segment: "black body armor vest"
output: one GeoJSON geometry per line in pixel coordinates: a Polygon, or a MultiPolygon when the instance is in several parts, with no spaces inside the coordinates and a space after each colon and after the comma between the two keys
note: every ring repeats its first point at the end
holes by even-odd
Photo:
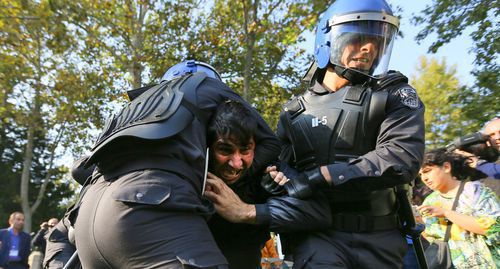
{"type": "MultiPolygon", "coordinates": [[[[319,166],[343,162],[348,162],[375,149],[380,125],[385,117],[385,109],[388,96],[389,88],[408,81],[400,72],[391,72],[387,76],[369,84],[350,86],[346,86],[334,93],[319,95],[309,91],[303,95],[293,99],[285,105],[281,120],[286,121],[284,125],[293,145],[295,164],[296,168],[301,171],[308,170],[319,166]]],[[[396,209],[396,198],[393,188],[370,191],[364,191],[344,190],[341,185],[336,188],[325,190],[329,197],[331,209],[334,214],[342,212],[355,212],[359,214],[373,216],[383,216],[394,213],[396,209]]]]}
{"type": "Polygon", "coordinates": [[[378,132],[378,127],[382,121],[385,114],[385,105],[387,98],[387,91],[374,92],[370,88],[359,86],[347,86],[336,92],[324,95],[316,95],[309,92],[289,102],[285,107],[284,115],[290,129],[288,130],[294,147],[296,166],[299,170],[304,170],[341,161],[347,162],[374,149],[378,132]]]}

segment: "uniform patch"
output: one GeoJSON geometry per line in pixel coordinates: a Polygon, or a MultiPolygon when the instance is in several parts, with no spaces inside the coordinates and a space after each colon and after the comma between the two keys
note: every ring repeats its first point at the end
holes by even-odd
{"type": "Polygon", "coordinates": [[[416,92],[414,88],[408,87],[404,87],[406,88],[399,89],[398,92],[401,101],[404,105],[409,107],[413,109],[419,108],[420,104],[419,99],[416,92]]]}

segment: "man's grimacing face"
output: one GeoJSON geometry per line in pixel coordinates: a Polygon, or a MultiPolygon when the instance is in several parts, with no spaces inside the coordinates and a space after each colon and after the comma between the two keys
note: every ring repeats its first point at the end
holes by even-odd
{"type": "Polygon", "coordinates": [[[249,167],[252,165],[255,152],[255,143],[253,137],[249,142],[244,145],[240,145],[232,139],[218,137],[216,141],[210,146],[210,158],[211,160],[210,171],[222,179],[226,184],[230,185],[235,183],[243,176],[244,176],[249,167]]]}

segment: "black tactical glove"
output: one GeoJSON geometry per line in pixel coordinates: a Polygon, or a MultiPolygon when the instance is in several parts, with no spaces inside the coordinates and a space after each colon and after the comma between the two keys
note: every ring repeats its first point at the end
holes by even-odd
{"type": "Polygon", "coordinates": [[[300,173],[294,178],[288,178],[290,179],[284,186],[289,196],[300,199],[304,199],[312,196],[313,192],[313,188],[310,184],[309,180],[305,174],[306,173],[300,173]]]}
{"type": "Polygon", "coordinates": [[[274,179],[269,175],[271,174],[267,173],[262,177],[261,181],[261,185],[269,194],[274,195],[280,195],[284,193],[285,192],[285,188],[274,181],[274,179]]]}
{"type": "Polygon", "coordinates": [[[289,196],[294,197],[299,199],[303,199],[311,197],[314,192],[316,188],[329,186],[321,173],[320,168],[315,168],[313,169],[304,171],[303,173],[299,173],[295,178],[290,178],[290,181],[285,184],[285,189],[288,193],[289,196]]]}
{"type": "Polygon", "coordinates": [[[285,175],[289,180],[284,186],[289,196],[301,199],[309,198],[313,193],[315,188],[321,186],[327,185],[327,183],[321,172],[319,167],[299,173],[299,172],[285,163],[281,163],[278,169],[285,174],[285,175]]]}

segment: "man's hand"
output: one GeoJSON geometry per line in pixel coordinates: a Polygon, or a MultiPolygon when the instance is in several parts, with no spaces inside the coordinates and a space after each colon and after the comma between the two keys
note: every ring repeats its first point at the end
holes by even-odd
{"type": "Polygon", "coordinates": [[[278,172],[276,166],[270,166],[266,168],[266,174],[262,177],[261,181],[261,185],[266,191],[272,195],[280,195],[284,193],[285,193],[285,188],[283,187],[289,180],[282,172],[278,172]]]}
{"type": "Polygon", "coordinates": [[[472,168],[476,168],[478,164],[479,158],[475,155],[468,152],[457,149],[456,148],[453,152],[457,154],[468,158],[468,162],[467,164],[472,168]]]}
{"type": "Polygon", "coordinates": [[[42,224],[41,222],[40,228],[46,230],[49,228],[48,222],[43,222],[42,224]]]}
{"type": "Polygon", "coordinates": [[[236,195],[232,189],[223,182],[220,178],[209,172],[207,178],[207,182],[204,195],[211,201],[212,201],[218,214],[227,220],[234,223],[255,223],[256,210],[254,205],[250,205],[245,203],[236,195]]]}

